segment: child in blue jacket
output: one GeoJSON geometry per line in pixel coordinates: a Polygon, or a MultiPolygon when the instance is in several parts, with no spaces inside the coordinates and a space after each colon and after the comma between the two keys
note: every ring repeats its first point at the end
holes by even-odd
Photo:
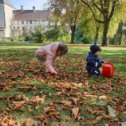
{"type": "Polygon", "coordinates": [[[92,75],[96,75],[99,76],[100,74],[100,70],[99,69],[102,65],[102,64],[105,62],[100,59],[99,59],[98,55],[99,57],[99,52],[101,51],[100,47],[97,45],[93,45],[90,47],[90,51],[86,59],[87,63],[86,67],[87,71],[90,76],[92,75]]]}

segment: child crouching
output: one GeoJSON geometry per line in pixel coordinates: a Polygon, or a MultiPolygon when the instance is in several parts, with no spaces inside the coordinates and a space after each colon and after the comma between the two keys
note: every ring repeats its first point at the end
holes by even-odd
{"type": "Polygon", "coordinates": [[[99,76],[100,74],[100,70],[99,70],[102,65],[104,62],[105,61],[103,61],[98,57],[101,50],[99,46],[95,45],[93,45],[90,47],[90,51],[86,59],[87,63],[86,68],[89,75],[89,76],[94,75],[99,76]]]}
{"type": "Polygon", "coordinates": [[[50,44],[49,44],[38,49],[37,50],[35,53],[37,58],[40,62],[45,62],[46,69],[46,73],[57,74],[59,73],[54,69],[54,64],[56,57],[60,56],[60,57],[64,55],[68,52],[68,47],[65,45],[59,42],[54,42],[50,44]]]}

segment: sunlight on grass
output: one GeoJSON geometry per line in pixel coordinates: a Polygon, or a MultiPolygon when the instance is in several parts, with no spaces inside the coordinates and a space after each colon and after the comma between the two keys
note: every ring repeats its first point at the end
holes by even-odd
{"type": "Polygon", "coordinates": [[[8,46],[4,46],[0,47],[0,49],[6,50],[4,49],[11,49],[9,48],[14,49],[30,49],[39,48],[41,46],[10,46],[12,47],[8,46]]]}
{"type": "MultiPolygon", "coordinates": [[[[110,55],[112,55],[112,56],[115,55],[115,52],[111,52],[111,53],[108,52],[107,54],[107,52],[103,54],[111,56],[110,55]]],[[[116,53],[116,55],[121,55],[123,53],[116,53]]]]}
{"type": "Polygon", "coordinates": [[[102,47],[103,50],[112,51],[126,51],[126,48],[122,47],[124,48],[120,47],[102,47]]]}

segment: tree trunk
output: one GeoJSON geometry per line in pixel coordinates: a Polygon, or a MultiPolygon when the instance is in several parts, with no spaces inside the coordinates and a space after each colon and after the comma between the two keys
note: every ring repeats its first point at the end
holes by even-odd
{"type": "Polygon", "coordinates": [[[97,44],[99,35],[99,27],[97,23],[96,28],[95,40],[94,44],[97,44]]]}
{"type": "Polygon", "coordinates": [[[122,42],[122,38],[123,34],[121,33],[120,35],[119,44],[120,46],[122,42]]]}
{"type": "Polygon", "coordinates": [[[71,44],[75,43],[74,42],[75,34],[76,29],[76,25],[72,25],[74,26],[71,26],[71,44]]]}
{"type": "Polygon", "coordinates": [[[119,30],[120,34],[119,32],[120,36],[119,41],[119,45],[121,45],[123,33],[123,22],[122,19],[119,25],[119,30]]]}
{"type": "Polygon", "coordinates": [[[107,37],[109,26],[109,21],[108,20],[104,22],[103,29],[103,35],[102,46],[107,46],[107,37]]]}

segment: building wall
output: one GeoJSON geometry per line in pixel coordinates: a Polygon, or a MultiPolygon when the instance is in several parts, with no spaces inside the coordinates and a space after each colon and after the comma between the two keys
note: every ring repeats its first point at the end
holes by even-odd
{"type": "Polygon", "coordinates": [[[18,36],[23,34],[24,29],[25,27],[25,31],[27,28],[27,31],[34,31],[34,30],[36,26],[40,26],[40,25],[45,28],[46,28],[49,23],[48,21],[42,21],[44,20],[38,21],[31,21],[33,20],[29,21],[31,20],[27,21],[26,20],[22,21],[19,21],[15,20],[14,22],[13,20],[12,26],[13,36],[18,36]]]}
{"type": "Polygon", "coordinates": [[[5,35],[5,34],[4,30],[0,30],[0,39],[2,39],[5,35]]]}
{"type": "Polygon", "coordinates": [[[0,4],[0,29],[5,27],[5,20],[4,9],[4,5],[2,4],[0,4]]]}
{"type": "Polygon", "coordinates": [[[11,26],[13,16],[13,12],[14,8],[11,7],[5,4],[4,3],[5,15],[5,22],[6,26],[5,31],[5,37],[11,37],[11,30],[12,24],[11,26]]]}
{"type": "Polygon", "coordinates": [[[4,37],[4,32],[5,24],[5,20],[4,9],[4,5],[2,4],[0,4],[0,39],[4,37]]]}

